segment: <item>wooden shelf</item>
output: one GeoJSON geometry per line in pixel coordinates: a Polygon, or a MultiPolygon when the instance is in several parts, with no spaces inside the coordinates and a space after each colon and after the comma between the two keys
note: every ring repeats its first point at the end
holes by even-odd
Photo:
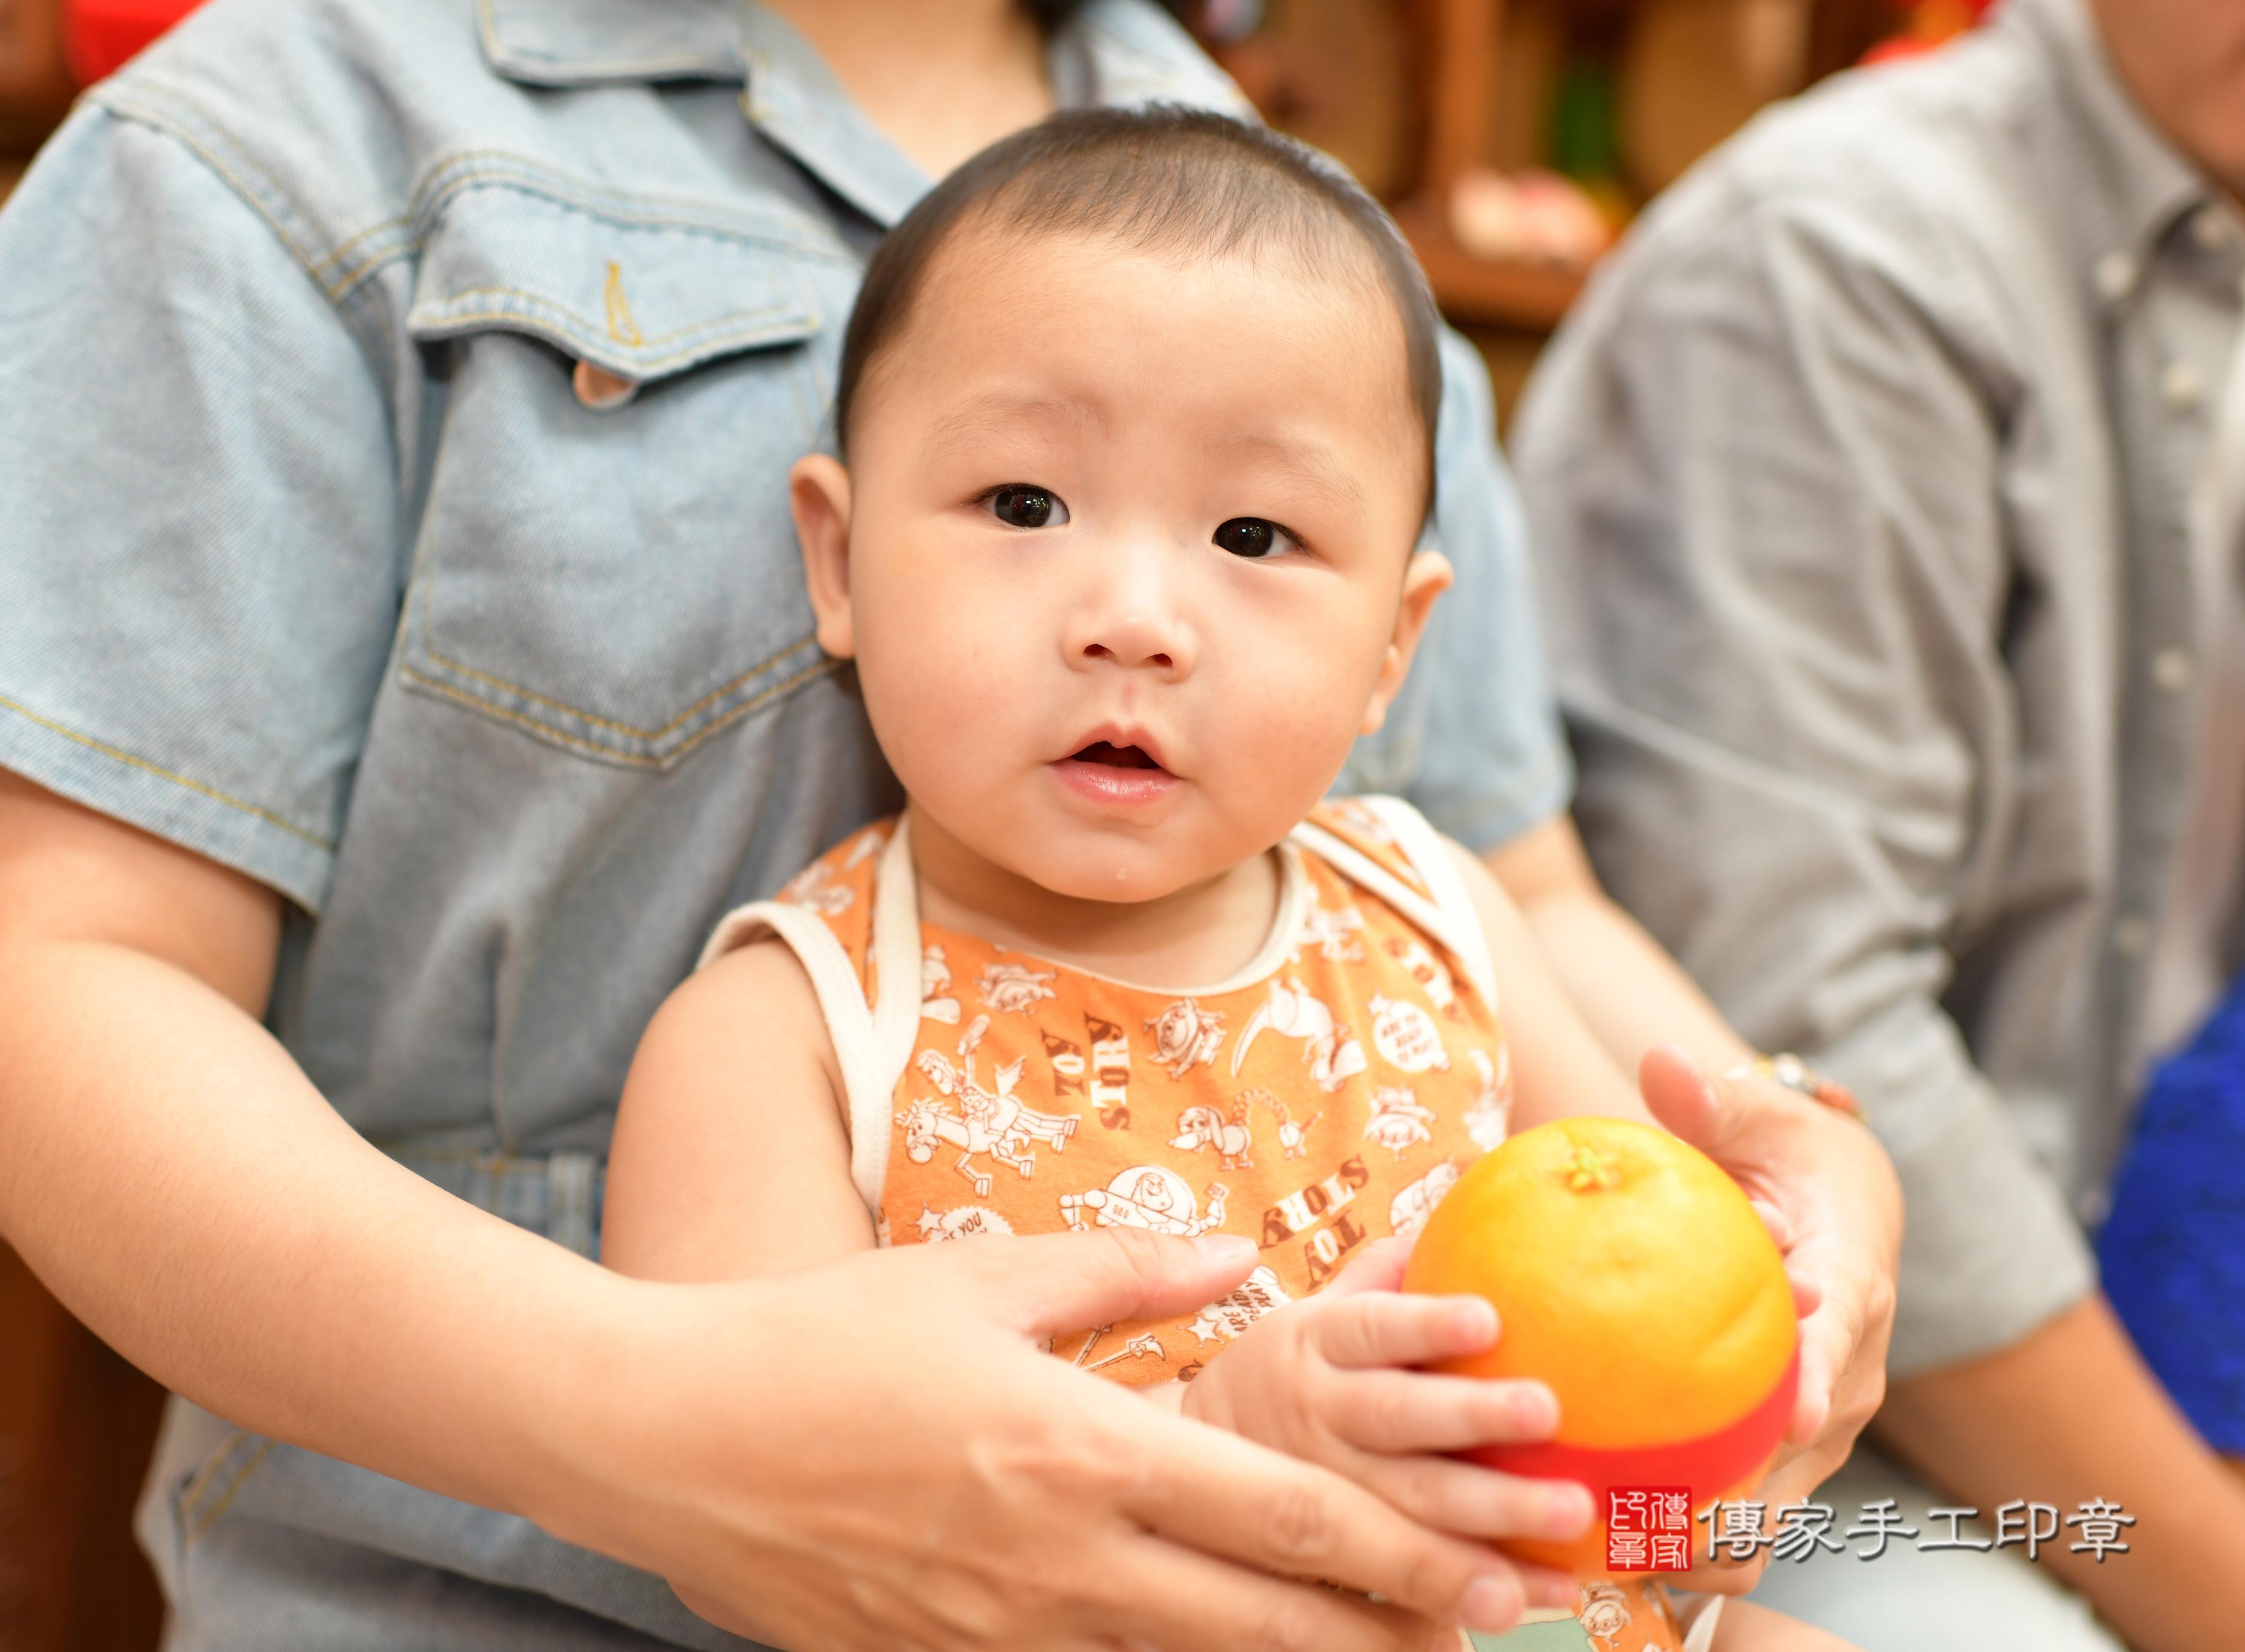
{"type": "Polygon", "coordinates": [[[1487,260],[1467,251],[1452,238],[1444,215],[1434,202],[1421,197],[1401,204],[1393,214],[1425,271],[1439,307],[1454,322],[1541,331],[1554,330],[1581,291],[1584,273],[1550,265],[1487,260]]]}

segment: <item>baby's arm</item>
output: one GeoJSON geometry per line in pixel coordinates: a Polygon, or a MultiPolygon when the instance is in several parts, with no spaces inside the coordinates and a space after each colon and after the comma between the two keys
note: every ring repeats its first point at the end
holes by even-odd
{"type": "Polygon", "coordinates": [[[622,1274],[675,1281],[715,1281],[790,1271],[874,1247],[873,1221],[852,1184],[839,1073],[815,992],[791,949],[774,940],[729,952],[673,991],[644,1035],[628,1073],[611,1151],[605,1205],[602,1260],[622,1274]]]}
{"type": "Polygon", "coordinates": [[[1512,1061],[1516,1097],[1513,1118],[1516,1131],[1564,1116],[1584,1114],[1618,1115],[1655,1125],[1634,1084],[1616,1064],[1559,982],[1517,907],[1481,860],[1447,838],[1443,841],[1473,901],[1487,939],[1498,989],[1500,1017],[1512,1061]]]}

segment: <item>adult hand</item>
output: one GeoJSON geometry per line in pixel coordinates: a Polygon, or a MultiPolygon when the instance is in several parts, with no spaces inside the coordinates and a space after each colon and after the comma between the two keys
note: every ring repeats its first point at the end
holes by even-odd
{"type": "Polygon", "coordinates": [[[814,1270],[718,1286],[619,1281],[630,1303],[613,1340],[615,1368],[580,1384],[607,1401],[598,1416],[576,1419],[585,1442],[550,1506],[527,1511],[559,1534],[662,1571],[695,1611],[734,1631],[783,1649],[1154,1649],[1174,1652],[1262,1648],[1354,1652],[1455,1645],[1455,1625],[1506,1628],[1521,1608],[1518,1581],[1488,1548],[1428,1530],[1341,1477],[1183,1417],[1039,1351],[1051,1333],[1204,1304],[1238,1281],[1255,1261],[1251,1242],[1232,1236],[1190,1242],[1119,1229],[1087,1236],[997,1238],[871,1253],[814,1270]],[[1304,1580],[1380,1594],[1383,1604],[1304,1580]]]}
{"type": "MultiPolygon", "coordinates": [[[[1799,1391],[1787,1435],[1756,1498],[1772,1508],[1805,1499],[1843,1462],[1882,1398],[1902,1220],[1902,1193],[1890,1163],[1869,1129],[1768,1079],[1707,1077],[1682,1049],[1661,1046],[1646,1053],[1639,1071],[1645,1104],[1664,1125],[1720,1164],[1748,1193],[1783,1254],[1801,1315],[1799,1391]]],[[[1767,1553],[1750,1562],[1701,1567],[1689,1587],[1739,1593],[1757,1581],[1767,1553]]]]}

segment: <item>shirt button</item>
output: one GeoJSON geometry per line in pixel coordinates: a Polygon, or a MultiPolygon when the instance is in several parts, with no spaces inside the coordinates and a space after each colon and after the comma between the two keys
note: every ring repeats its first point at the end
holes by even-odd
{"type": "Polygon", "coordinates": [[[2161,690],[2169,694],[2178,694],[2189,686],[2194,674],[2194,664],[2190,652],[2180,647],[2170,647],[2158,651],[2151,663],[2151,675],[2153,682],[2161,690]]]}
{"type": "Polygon", "coordinates": [[[572,381],[574,391],[581,405],[592,411],[600,411],[617,406],[633,398],[638,388],[636,384],[586,361],[579,361],[574,367],[572,381]]]}
{"type": "Polygon", "coordinates": [[[2148,952],[2153,937],[2151,922],[2141,915],[2130,914],[2120,919],[2113,925],[2112,940],[2114,949],[2126,958],[2140,958],[2148,952]]]}
{"type": "Polygon", "coordinates": [[[2100,1226],[2110,1212],[2110,1198],[2103,1189],[2089,1188],[2081,1193],[2076,1202],[2077,1214],[2084,1225],[2092,1228],[2100,1226]]]}
{"type": "Polygon", "coordinates": [[[2202,382],[2195,368],[2186,361],[2175,361],[2167,364],[2160,375],[2160,392],[2167,405],[2176,411],[2189,411],[2199,406],[2202,393],[2202,382]]]}
{"type": "Polygon", "coordinates": [[[2136,260],[2125,251],[2113,251],[2100,257],[2093,268],[2093,280],[2098,291],[2106,301],[2116,301],[2126,296],[2135,283],[2137,274],[2136,260]]]}
{"type": "Polygon", "coordinates": [[[2197,247],[2208,251],[2219,250],[2228,243],[2235,231],[2227,213],[2218,205],[2209,204],[2200,208],[2192,217],[2189,231],[2197,247]]]}

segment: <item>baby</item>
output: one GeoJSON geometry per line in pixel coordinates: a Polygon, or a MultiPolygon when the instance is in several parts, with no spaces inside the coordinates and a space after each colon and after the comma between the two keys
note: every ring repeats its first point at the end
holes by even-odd
{"type": "MultiPolygon", "coordinates": [[[[647,1034],[627,1081],[607,1183],[605,1252],[625,1272],[702,1279],[793,1269],[875,1246],[1096,1227],[1253,1236],[1263,1260],[1240,1288],[1190,1317],[1106,1326],[1058,1341],[1054,1354],[1200,1418],[1348,1472],[1425,1523],[1472,1538],[1577,1536],[1594,1517],[1583,1487],[1508,1479],[1441,1454],[1557,1425],[1548,1390],[1421,1374],[1410,1367],[1489,1344],[1487,1306],[1394,1293],[1407,1243],[1463,1166],[1523,1124],[1581,1109],[1647,1115],[1538,967],[1519,919],[1480,865],[1395,799],[1322,800],[1358,736],[1378,728],[1450,569],[1419,540],[1430,510],[1440,380],[1437,318],[1417,269],[1380,209],[1343,174],[1292,143],[1211,115],[1162,110],[1065,113],[985,151],[928,195],[874,256],[848,331],[835,406],[838,451],[796,466],[791,496],[821,646],[853,664],[872,724],[910,799],[901,817],[857,831],[780,893],[729,915],[647,1034]]],[[[1528,1598],[1579,1611],[1580,1643],[1604,1652],[1680,1644],[1684,1632],[1665,1592],[1626,1578],[1588,1588],[1523,1566],[1528,1598]]],[[[1834,1644],[1772,1614],[1733,1607],[1690,1637],[1721,1648],[1834,1644]]],[[[1503,1630],[1521,1608],[1508,1596],[1468,1628],[1503,1630]]]]}

